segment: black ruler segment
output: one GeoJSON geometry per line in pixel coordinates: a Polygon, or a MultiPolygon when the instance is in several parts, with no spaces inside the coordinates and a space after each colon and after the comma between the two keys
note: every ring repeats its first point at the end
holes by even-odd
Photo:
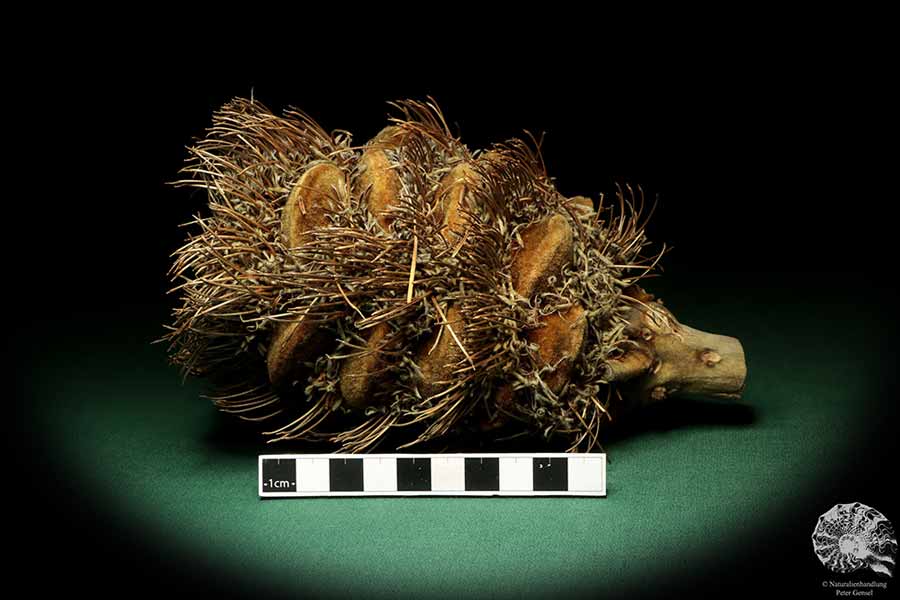
{"type": "Polygon", "coordinates": [[[466,491],[492,491],[500,489],[499,458],[493,457],[472,457],[465,459],[465,487],[466,491]]]}
{"type": "Polygon", "coordinates": [[[360,492],[364,490],[363,481],[363,460],[360,458],[331,458],[329,461],[329,488],[331,491],[352,492],[360,492]]]}
{"type": "Polygon", "coordinates": [[[565,458],[535,457],[533,460],[533,486],[536,491],[564,491],[568,490],[568,462],[565,458]]]}
{"type": "Polygon", "coordinates": [[[274,458],[272,459],[262,459],[261,475],[262,479],[261,486],[267,492],[296,492],[296,476],[297,460],[274,458]]]}
{"type": "Polygon", "coordinates": [[[431,460],[427,458],[396,458],[397,487],[398,491],[429,491],[432,489],[431,478],[431,460]]]}
{"type": "Polygon", "coordinates": [[[265,455],[259,457],[259,497],[395,496],[412,495],[445,496],[606,496],[606,454],[571,454],[557,453],[507,454],[488,453],[484,454],[383,454],[265,455]]]}

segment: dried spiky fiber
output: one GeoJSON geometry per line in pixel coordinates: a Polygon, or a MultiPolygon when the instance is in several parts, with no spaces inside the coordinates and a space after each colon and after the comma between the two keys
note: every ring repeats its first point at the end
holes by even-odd
{"type": "MultiPolygon", "coordinates": [[[[675,342],[686,329],[635,284],[653,268],[659,255],[643,256],[647,243],[641,213],[642,193],[618,189],[616,207],[560,195],[545,172],[539,150],[517,139],[482,152],[472,152],[451,134],[435,104],[406,101],[393,105],[400,112],[378,136],[361,148],[351,147],[348,133],[328,134],[298,110],[276,116],[258,102],[238,99],[221,108],[205,138],[194,146],[181,184],[204,188],[209,196],[209,215],[196,217],[187,243],[176,252],[172,273],[182,298],[168,336],[172,359],[188,373],[211,377],[215,405],[244,419],[271,423],[270,440],[326,439],[348,451],[371,449],[391,430],[407,433],[403,447],[440,436],[460,426],[478,424],[487,430],[512,419],[547,436],[568,435],[572,449],[590,449],[598,443],[601,424],[609,419],[624,390],[647,402],[690,387],[696,379],[675,368],[671,377],[660,376],[661,356],[668,366],[681,360],[675,342]],[[332,421],[346,423],[348,415],[357,420],[336,433],[326,433],[332,421]]],[[[721,351],[703,365],[725,363],[729,381],[702,385],[733,397],[743,386],[743,354],[727,338],[715,337],[721,351]]]]}

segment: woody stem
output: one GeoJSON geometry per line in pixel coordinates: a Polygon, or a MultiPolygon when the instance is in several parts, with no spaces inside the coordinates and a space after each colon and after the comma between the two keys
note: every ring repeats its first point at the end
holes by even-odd
{"type": "Polygon", "coordinates": [[[680,323],[659,303],[649,302],[632,309],[626,334],[629,338],[628,349],[620,358],[609,362],[607,376],[608,381],[622,383],[623,392],[641,405],[663,400],[673,395],[739,400],[744,390],[746,374],[746,364],[742,344],[735,338],[701,331],[680,323]]]}

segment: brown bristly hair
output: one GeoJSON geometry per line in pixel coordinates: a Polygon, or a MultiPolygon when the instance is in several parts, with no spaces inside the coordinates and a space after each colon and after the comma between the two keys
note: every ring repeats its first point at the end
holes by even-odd
{"type": "Polygon", "coordinates": [[[591,450],[599,445],[601,424],[610,418],[610,407],[620,396],[606,378],[605,363],[621,353],[625,344],[625,316],[634,301],[625,291],[652,271],[663,252],[644,257],[647,245],[643,190],[618,187],[613,206],[604,206],[603,196],[593,212],[579,210],[558,192],[546,172],[538,141],[512,140],[473,154],[452,134],[434,100],[394,102],[392,124],[401,132],[402,143],[384,151],[398,175],[401,190],[386,230],[367,209],[367,189],[359,189],[358,149],[344,132],[328,134],[304,113],[293,109],[278,117],[256,101],[236,99],[217,112],[205,137],[189,149],[190,158],[177,185],[205,190],[210,213],[193,218],[187,243],[176,251],[170,274],[182,299],[166,336],[172,359],[186,374],[210,377],[215,389],[208,395],[218,408],[247,420],[268,422],[270,441],[301,439],[326,440],[354,453],[375,447],[391,431],[410,429],[414,437],[402,448],[450,433],[477,410],[498,411],[547,437],[569,436],[572,450],[591,450]],[[534,298],[523,298],[512,289],[511,264],[526,228],[553,214],[563,214],[574,229],[575,249],[568,267],[534,298]],[[311,232],[303,245],[289,249],[281,234],[281,214],[291,190],[309,165],[327,160],[344,171],[353,191],[345,205],[334,201],[327,211],[328,225],[311,232]],[[541,318],[579,303],[587,314],[587,340],[568,384],[556,394],[543,381],[548,367],[541,367],[524,333],[540,326],[541,318]],[[264,356],[275,325],[300,318],[319,323],[336,343],[310,364],[307,384],[277,391],[268,382],[264,356]],[[378,388],[368,409],[354,412],[342,404],[338,384],[340,365],[352,355],[375,351],[386,360],[378,375],[390,384],[378,388]],[[422,374],[408,352],[427,344],[436,330],[452,336],[462,355],[442,393],[422,397],[418,383],[422,374]],[[442,235],[443,217],[437,195],[442,177],[462,162],[473,171],[461,213],[467,226],[457,241],[442,235]],[[519,400],[506,408],[492,404],[497,387],[510,383],[519,400]],[[366,349],[364,335],[379,324],[389,329],[376,350],[366,349]],[[350,429],[325,433],[337,414],[360,416],[350,429]],[[466,320],[453,323],[445,314],[448,306],[457,305],[466,320]]]}

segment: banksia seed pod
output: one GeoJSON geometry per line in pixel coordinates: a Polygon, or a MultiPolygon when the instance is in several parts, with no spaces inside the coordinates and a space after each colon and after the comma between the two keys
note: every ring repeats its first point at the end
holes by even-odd
{"type": "Polygon", "coordinates": [[[399,102],[391,125],[362,147],[354,147],[347,132],[326,133],[310,118],[294,109],[278,117],[257,102],[237,98],[217,112],[205,138],[192,147],[181,185],[203,188],[209,195],[209,215],[195,217],[187,243],[175,252],[171,275],[182,298],[167,335],[172,360],[188,374],[209,377],[216,406],[245,420],[267,422],[270,441],[298,439],[327,440],[347,451],[369,450],[391,430],[407,434],[401,448],[468,426],[488,432],[508,422],[550,436],[569,436],[572,450],[588,450],[598,445],[601,426],[628,405],[659,401],[676,392],[738,398],[744,388],[745,364],[739,341],[687,328],[637,284],[655,265],[660,255],[647,256],[641,193],[619,189],[614,206],[559,194],[544,170],[539,151],[518,139],[496,145],[486,152],[472,152],[451,134],[434,103],[399,102]]]}

